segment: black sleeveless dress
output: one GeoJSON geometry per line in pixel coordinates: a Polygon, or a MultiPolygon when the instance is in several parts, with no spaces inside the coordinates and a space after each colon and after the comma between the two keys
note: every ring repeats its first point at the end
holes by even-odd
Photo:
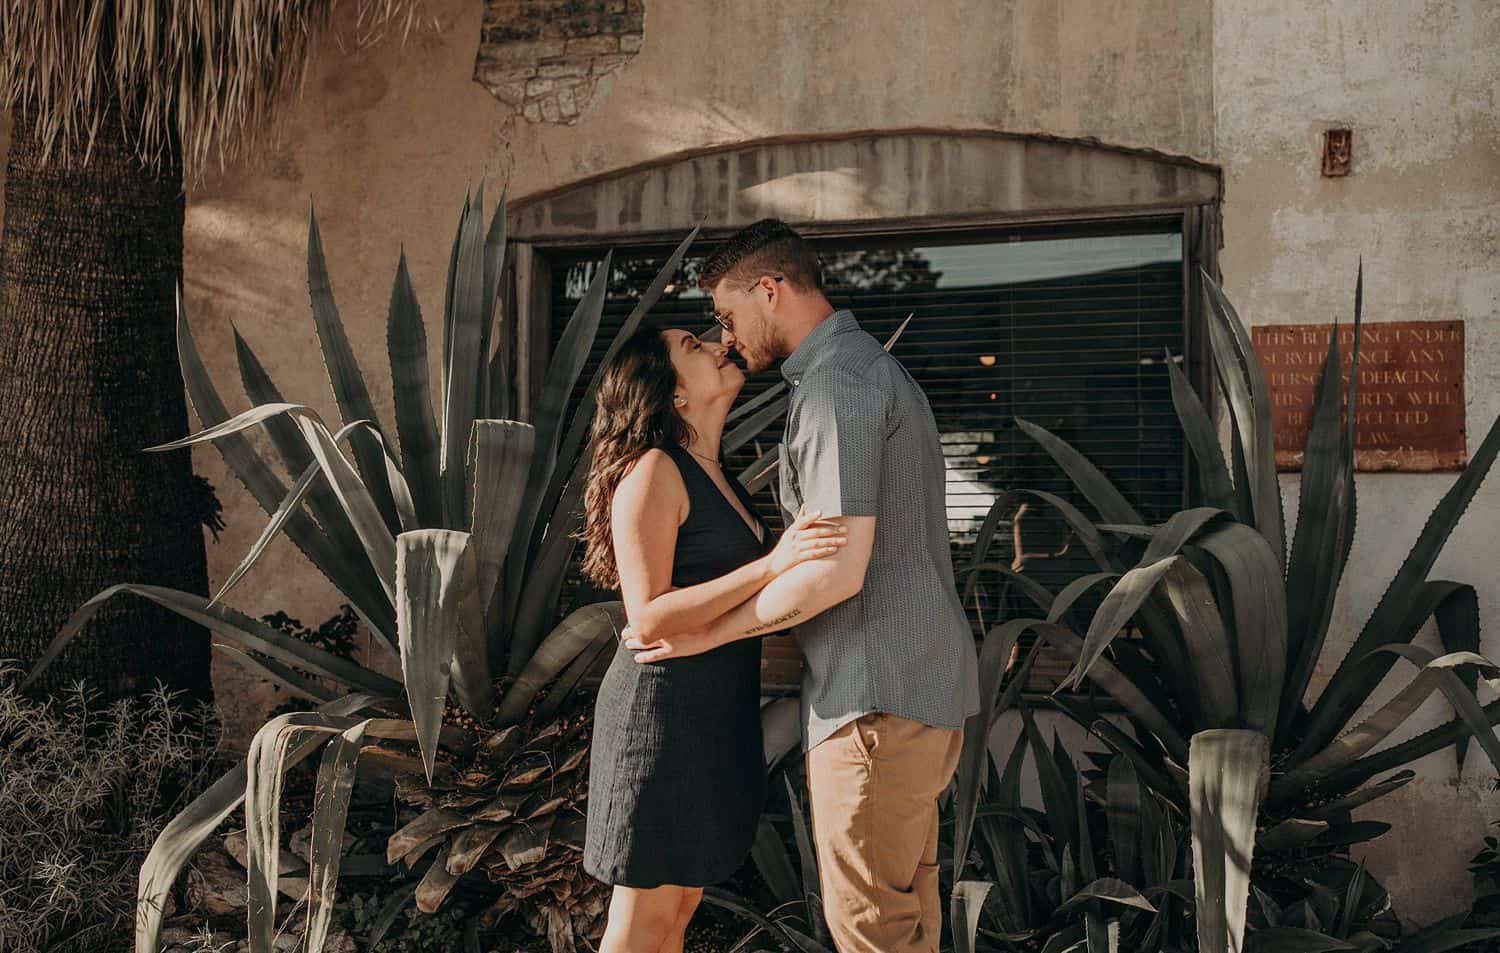
{"type": "MultiPolygon", "coordinates": [[[[663,885],[706,886],[725,880],[739,868],[751,847],[766,796],[760,716],[761,638],[746,638],[694,656],[641,665],[621,643],[599,688],[589,768],[584,870],[605,883],[645,888],[663,885]]],[[[687,450],[677,446],[663,448],[679,467],[689,497],[690,513],[678,530],[671,583],[680,589],[717,578],[767,553],[773,537],[737,480],[729,480],[744,507],[761,525],[762,542],[687,450]]]]}

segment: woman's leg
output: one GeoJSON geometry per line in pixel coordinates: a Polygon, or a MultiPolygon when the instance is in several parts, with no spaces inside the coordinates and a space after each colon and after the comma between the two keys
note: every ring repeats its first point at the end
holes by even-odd
{"type": "Polygon", "coordinates": [[[613,888],[605,932],[599,949],[601,953],[657,953],[669,939],[680,917],[685,888],[673,885],[665,885],[653,888],[636,888],[617,885],[613,888]]]}
{"type": "Polygon", "coordinates": [[[657,953],[684,953],[685,932],[702,898],[703,890],[700,886],[690,888],[682,888],[682,897],[676,918],[671,932],[657,953]]]}

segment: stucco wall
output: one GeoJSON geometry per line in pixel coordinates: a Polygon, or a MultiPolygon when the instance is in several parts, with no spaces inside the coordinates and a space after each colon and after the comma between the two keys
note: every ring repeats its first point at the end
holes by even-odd
{"type": "MultiPolygon", "coordinates": [[[[289,397],[334,414],[307,308],[303,256],[309,203],[316,202],[338,301],[377,405],[390,418],[383,323],[393,269],[402,243],[435,341],[448,244],[463,190],[483,173],[518,197],[684,150],[774,136],[909,127],[990,129],[1085,137],[1221,162],[1227,171],[1223,265],[1231,294],[1251,323],[1318,321],[1349,313],[1356,257],[1366,257],[1368,319],[1462,318],[1467,322],[1469,427],[1473,445],[1500,409],[1497,131],[1495,93],[1500,12],[1485,0],[1304,5],[1293,0],[1144,0],[1124,5],[1107,0],[973,0],[915,7],[905,0],[733,3],[723,0],[647,0],[644,47],[634,61],[601,82],[586,113],[572,126],[530,125],[471,81],[483,7],[479,0],[432,0],[441,32],[417,32],[406,45],[356,53],[321,48],[301,98],[287,106],[280,145],[190,188],[186,240],[187,306],[200,347],[232,406],[239,407],[230,326],[238,327],[289,397]],[[1340,181],[1318,177],[1318,132],[1333,122],[1355,128],[1355,175],[1340,181]]],[[[1462,907],[1469,884],[1462,867],[1499,804],[1487,792],[1488,768],[1475,750],[1467,777],[1455,782],[1448,754],[1424,763],[1422,779],[1379,807],[1398,827],[1369,853],[1372,867],[1395,891],[1403,913],[1421,920],[1462,907]]],[[[1451,475],[1361,475],[1361,520],[1332,641],[1348,644],[1451,475]]],[[[339,600],[292,547],[281,541],[229,600],[252,614],[282,609],[313,623],[331,614],[339,600]]],[[[1484,488],[1434,573],[1475,583],[1488,620],[1500,598],[1500,564],[1488,539],[1500,509],[1500,484],[1484,488]]],[[[211,580],[222,581],[266,520],[211,449],[200,449],[194,465],[219,488],[229,528],[209,551],[211,580]]],[[[254,683],[216,661],[218,698],[242,733],[267,700],[254,683]]],[[[1427,725],[1444,716],[1436,701],[1423,714],[1427,725]]],[[[1283,482],[1294,513],[1296,478],[1283,482]]]]}
{"type": "MultiPolygon", "coordinates": [[[[1357,260],[1365,265],[1365,321],[1460,320],[1465,321],[1467,429],[1471,453],[1500,411],[1500,132],[1495,90],[1500,77],[1500,6],[1480,0],[1305,4],[1296,0],[1216,0],[1214,7],[1215,155],[1225,169],[1224,241],[1221,264],[1229,293],[1245,320],[1255,324],[1350,320],[1357,260]],[[1353,169],[1348,178],[1320,177],[1321,131],[1331,125],[1354,129],[1353,169]]],[[[1365,811],[1397,826],[1365,852],[1371,868],[1396,894],[1400,914],[1423,922],[1466,907],[1471,889],[1466,863],[1479,846],[1486,824],[1500,816],[1500,799],[1488,792],[1495,770],[1473,749],[1463,779],[1456,778],[1452,752],[1437,753],[1418,764],[1419,780],[1365,811]]],[[[1345,574],[1325,657],[1336,664],[1372,609],[1454,475],[1370,473],[1357,476],[1359,514],[1351,564],[1345,574]]],[[[1487,653],[1500,652],[1500,566],[1494,532],[1500,513],[1500,475],[1491,475],[1440,558],[1431,576],[1472,583],[1478,590],[1487,653]]],[[[1433,699],[1399,738],[1452,717],[1444,701],[1433,699]]],[[[1298,480],[1283,477],[1288,513],[1294,515],[1298,480]]],[[[1393,692],[1389,678],[1372,703],[1384,701],[1393,692]]],[[[1431,630],[1423,643],[1438,648],[1431,630]]]]}
{"type": "Polygon", "coordinates": [[[912,126],[973,127],[1094,137],[1109,142],[1202,157],[1212,147],[1209,6],[1205,0],[1144,0],[1129,4],[1092,0],[1060,4],[1050,0],[967,0],[918,6],[891,0],[840,0],[819,4],[782,0],[751,4],[716,0],[647,0],[645,47],[574,127],[531,127],[517,133],[515,193],[527,192],[682,149],[777,135],[912,126]]]}

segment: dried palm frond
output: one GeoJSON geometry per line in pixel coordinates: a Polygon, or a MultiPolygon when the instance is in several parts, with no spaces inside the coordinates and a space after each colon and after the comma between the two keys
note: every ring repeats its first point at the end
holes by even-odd
{"type": "Polygon", "coordinates": [[[0,0],[0,105],[32,115],[45,162],[88,157],[102,122],[121,122],[142,163],[156,167],[180,154],[189,174],[201,173],[213,159],[221,166],[259,141],[280,98],[298,87],[318,38],[329,34],[339,45],[367,46],[398,32],[403,42],[416,23],[433,23],[420,0],[275,0],[0,0]]]}

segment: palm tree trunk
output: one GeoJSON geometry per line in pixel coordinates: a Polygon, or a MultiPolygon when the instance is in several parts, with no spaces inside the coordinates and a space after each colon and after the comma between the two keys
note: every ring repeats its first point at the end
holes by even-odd
{"type": "MultiPolygon", "coordinates": [[[[206,593],[205,549],[189,450],[145,454],[141,449],[187,433],[186,406],[175,345],[175,288],[181,276],[184,204],[180,153],[154,172],[143,168],[129,147],[116,109],[101,123],[90,154],[52,155],[44,163],[31,116],[17,108],[13,120],[0,247],[0,657],[34,663],[72,610],[110,584],[134,581],[206,593]]],[[[204,630],[136,596],[115,597],[49,670],[42,687],[53,691],[81,678],[110,698],[149,690],[157,683],[210,698],[208,639],[204,630]]]]}

